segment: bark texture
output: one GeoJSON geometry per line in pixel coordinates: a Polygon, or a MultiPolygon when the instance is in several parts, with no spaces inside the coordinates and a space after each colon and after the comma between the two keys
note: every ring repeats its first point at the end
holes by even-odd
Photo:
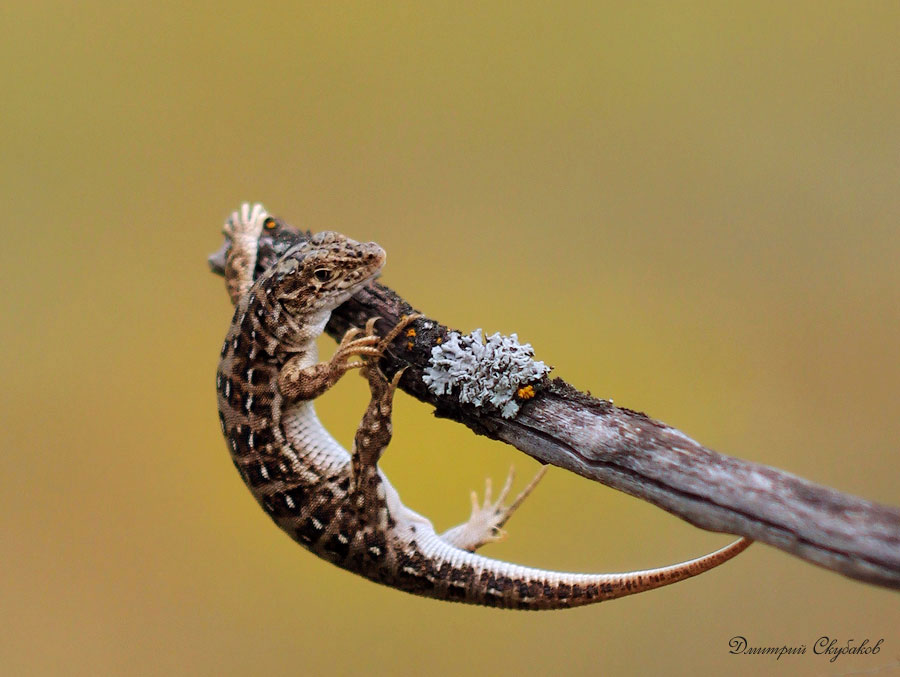
{"type": "MultiPolygon", "coordinates": [[[[436,415],[463,423],[477,433],[506,442],[543,463],[552,464],[647,501],[703,529],[749,537],[849,577],[890,588],[900,589],[900,510],[847,495],[774,468],[722,455],[705,447],[679,431],[638,412],[618,407],[580,392],[560,379],[538,382],[534,398],[522,401],[520,412],[513,418],[459,403],[453,393],[438,397],[430,392],[421,379],[435,345],[452,331],[434,320],[416,322],[416,336],[401,336],[393,345],[380,366],[389,377],[400,367],[408,367],[399,385],[407,393],[436,407],[436,415]]],[[[363,327],[370,317],[382,317],[376,328],[383,334],[413,308],[394,292],[377,283],[354,297],[335,312],[325,331],[338,340],[349,327],[363,327]]]]}

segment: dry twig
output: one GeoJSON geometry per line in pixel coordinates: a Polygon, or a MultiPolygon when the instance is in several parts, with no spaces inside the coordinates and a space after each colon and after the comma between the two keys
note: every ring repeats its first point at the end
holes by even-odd
{"type": "MultiPolygon", "coordinates": [[[[398,339],[381,364],[388,377],[403,365],[408,367],[399,385],[405,392],[436,407],[436,415],[463,423],[479,434],[506,442],[543,463],[555,465],[645,500],[701,528],[750,537],[847,576],[886,587],[900,589],[900,511],[824,487],[777,469],[718,454],[675,429],[641,414],[583,394],[559,379],[538,384],[534,398],[521,402],[520,412],[510,420],[458,402],[453,395],[434,396],[421,380],[435,343],[447,337],[450,330],[434,321],[416,323],[417,335],[398,339]]],[[[394,324],[414,309],[390,289],[378,284],[358,294],[335,312],[325,331],[338,340],[350,326],[363,327],[370,317],[383,317],[382,332],[394,324]]]]}

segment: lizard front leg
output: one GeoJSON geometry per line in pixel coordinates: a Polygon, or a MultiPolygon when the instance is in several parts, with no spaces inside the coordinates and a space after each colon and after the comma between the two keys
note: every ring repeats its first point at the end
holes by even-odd
{"type": "Polygon", "coordinates": [[[382,339],[374,334],[373,330],[376,317],[367,323],[364,337],[359,337],[360,330],[354,327],[346,332],[332,358],[328,361],[309,366],[303,366],[304,354],[295,355],[283,365],[278,377],[278,387],[283,397],[289,401],[312,400],[320,396],[334,385],[349,370],[363,366],[362,362],[350,359],[355,356],[379,358],[382,354],[379,346],[382,339]]]}
{"type": "Polygon", "coordinates": [[[286,362],[279,375],[278,383],[281,394],[288,400],[312,400],[321,395],[333,386],[350,369],[363,367],[363,362],[350,360],[355,356],[372,359],[380,359],[387,348],[399,335],[405,327],[422,316],[417,314],[405,316],[383,337],[378,337],[374,331],[375,323],[381,318],[375,317],[368,319],[364,331],[353,327],[345,333],[336,351],[330,360],[310,366],[302,366],[304,355],[297,355],[286,362]],[[362,333],[362,337],[356,338],[362,333]]]}
{"type": "Polygon", "coordinates": [[[490,478],[486,478],[484,501],[480,505],[475,491],[471,494],[472,512],[468,521],[450,529],[440,535],[441,539],[458,548],[472,552],[486,543],[502,540],[507,534],[502,528],[516,510],[537,485],[547,471],[547,466],[542,466],[530,483],[524,488],[509,506],[503,504],[511,488],[514,478],[514,468],[511,467],[506,481],[496,501],[492,503],[492,487],[490,478]]]}

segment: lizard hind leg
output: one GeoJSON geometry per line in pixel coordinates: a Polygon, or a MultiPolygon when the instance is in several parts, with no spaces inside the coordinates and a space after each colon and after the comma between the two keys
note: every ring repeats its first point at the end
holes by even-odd
{"type": "Polygon", "coordinates": [[[403,316],[397,324],[383,337],[377,337],[374,328],[380,317],[370,318],[365,325],[364,338],[354,339],[359,330],[352,329],[346,334],[342,343],[349,340],[351,346],[366,340],[365,347],[355,353],[362,357],[361,374],[368,381],[370,392],[370,402],[356,433],[353,451],[353,471],[354,479],[361,477],[362,471],[366,469],[377,472],[377,462],[390,442],[392,434],[392,412],[394,395],[405,368],[398,369],[389,382],[377,365],[377,360],[381,358],[389,345],[408,325],[423,316],[416,314],[403,316]]]}
{"type": "Polygon", "coordinates": [[[475,491],[471,493],[472,502],[472,512],[468,521],[441,534],[440,538],[447,543],[461,549],[473,552],[483,545],[504,539],[507,534],[502,528],[516,510],[537,485],[547,471],[547,466],[542,466],[530,483],[524,488],[509,506],[503,504],[511,488],[514,478],[514,468],[511,467],[508,477],[496,501],[492,501],[492,487],[490,478],[486,478],[484,501],[480,506],[475,491]]]}
{"type": "Polygon", "coordinates": [[[260,237],[268,214],[262,204],[243,203],[239,212],[233,212],[223,225],[223,232],[231,243],[226,257],[224,275],[230,299],[235,306],[239,299],[249,290],[253,283],[253,273],[256,263],[260,237]]]}
{"type": "Polygon", "coordinates": [[[375,468],[381,455],[390,442],[392,435],[392,420],[393,397],[404,370],[398,370],[390,382],[372,362],[368,361],[362,367],[361,374],[368,380],[371,398],[355,436],[353,457],[358,460],[361,467],[375,468]]]}
{"type": "Polygon", "coordinates": [[[387,521],[385,492],[377,466],[378,461],[392,439],[392,407],[394,394],[404,370],[399,370],[390,382],[372,361],[366,361],[360,373],[368,380],[371,396],[370,401],[356,432],[351,457],[351,485],[355,498],[357,510],[367,514],[378,523],[387,521]]]}

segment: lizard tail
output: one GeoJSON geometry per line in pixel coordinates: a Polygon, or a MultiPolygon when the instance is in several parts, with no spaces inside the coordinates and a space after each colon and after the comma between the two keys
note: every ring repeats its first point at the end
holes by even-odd
{"type": "Polygon", "coordinates": [[[451,546],[435,535],[428,535],[419,544],[419,552],[412,556],[402,555],[400,565],[397,569],[398,580],[388,583],[412,593],[452,601],[511,609],[544,610],[576,607],[635,594],[672,584],[700,574],[722,564],[745,550],[753,541],[742,538],[712,553],[674,565],[634,572],[606,574],[583,574],[558,572],[525,567],[488,558],[451,546]]]}

